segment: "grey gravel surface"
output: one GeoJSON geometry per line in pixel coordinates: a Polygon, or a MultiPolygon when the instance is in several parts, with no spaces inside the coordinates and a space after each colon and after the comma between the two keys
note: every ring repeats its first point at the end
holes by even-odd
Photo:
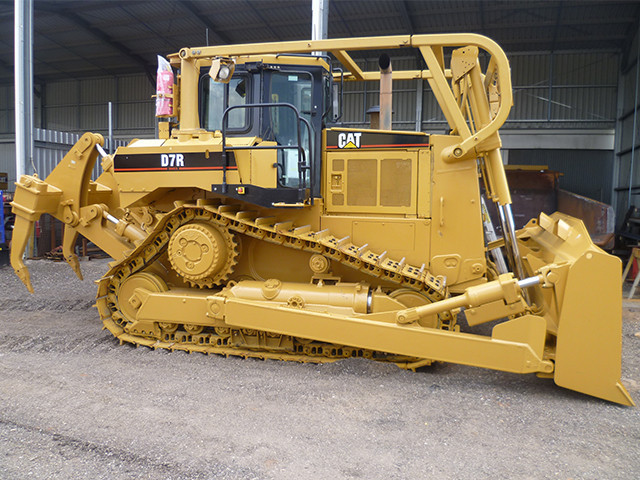
{"type": "MultiPolygon", "coordinates": [[[[441,363],[417,373],[403,371],[394,366],[356,359],[323,365],[237,359],[122,346],[102,328],[94,304],[95,280],[108,270],[106,260],[81,262],[86,280],[80,283],[66,264],[43,261],[28,261],[36,293],[30,296],[9,268],[0,268],[0,479],[500,479],[635,479],[640,477],[640,409],[620,406],[556,387],[548,380],[441,363]]],[[[640,401],[640,337],[640,303],[624,302],[623,380],[636,401],[640,401]]]]}

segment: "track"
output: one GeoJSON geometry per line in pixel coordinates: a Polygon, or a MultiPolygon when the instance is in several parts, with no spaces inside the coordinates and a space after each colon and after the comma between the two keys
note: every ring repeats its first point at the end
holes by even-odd
{"type": "MultiPolygon", "coordinates": [[[[130,277],[143,271],[160,258],[166,250],[172,236],[179,228],[193,222],[212,224],[219,228],[285,247],[315,253],[380,279],[420,293],[433,302],[446,298],[447,293],[444,279],[429,274],[424,265],[419,267],[407,264],[404,259],[398,261],[387,257],[386,253],[379,254],[367,249],[367,245],[355,245],[346,238],[337,238],[328,231],[313,232],[309,226],[296,226],[288,222],[280,222],[274,217],[259,217],[257,211],[243,210],[243,205],[226,205],[200,200],[194,204],[183,204],[163,216],[148,237],[110,270],[98,283],[97,306],[105,327],[121,341],[156,348],[228,355],[309,362],[331,362],[342,358],[361,357],[395,362],[406,368],[413,368],[429,363],[426,359],[401,358],[367,350],[316,342],[268,332],[222,328],[195,329],[187,324],[163,324],[161,337],[149,335],[143,336],[127,333],[125,328],[133,322],[120,308],[118,295],[122,284],[130,277]]],[[[447,312],[439,317],[439,328],[450,330],[455,327],[455,317],[447,312]]]]}

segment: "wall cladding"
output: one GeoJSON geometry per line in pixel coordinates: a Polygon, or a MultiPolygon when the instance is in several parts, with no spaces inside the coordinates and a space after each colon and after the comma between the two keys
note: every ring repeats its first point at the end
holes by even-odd
{"type": "Polygon", "coordinates": [[[563,173],[559,179],[559,188],[606,203],[611,203],[611,192],[610,187],[612,179],[613,161],[613,152],[605,150],[549,150],[545,149],[533,150],[513,150],[509,151],[509,163],[515,165],[547,165],[549,169],[563,173]]]}
{"type": "MultiPolygon", "coordinates": [[[[558,53],[554,54],[511,54],[510,59],[514,89],[514,105],[507,123],[507,128],[613,128],[616,115],[615,111],[617,86],[618,56],[606,53],[558,53]]],[[[143,138],[152,137],[155,131],[154,103],[152,97],[154,89],[145,75],[123,76],[52,82],[44,87],[44,112],[37,112],[33,119],[37,127],[79,133],[92,129],[105,134],[108,128],[107,104],[110,100],[114,103],[114,132],[116,137],[126,139],[134,136],[143,138]]],[[[421,131],[444,131],[448,126],[426,80],[421,88],[418,81],[394,81],[393,116],[394,128],[415,130],[417,120],[421,120],[421,131]],[[416,103],[422,94],[422,109],[417,119],[416,103]]],[[[378,82],[345,83],[343,122],[349,126],[362,127],[370,123],[366,109],[378,104],[378,82]]],[[[13,133],[13,86],[1,86],[0,91],[0,133],[13,133]]],[[[416,57],[393,58],[394,69],[415,69],[417,65],[416,57]]],[[[356,62],[365,70],[377,69],[377,57],[356,62]]],[[[625,98],[629,97],[631,78],[625,77],[625,98]]],[[[34,98],[35,109],[41,109],[41,99],[34,98]]]]}
{"type": "MultiPolygon", "coordinates": [[[[608,53],[542,53],[538,54],[509,54],[514,88],[514,106],[505,126],[510,129],[611,129],[615,126],[618,84],[619,56],[608,53]]],[[[154,88],[145,75],[122,75],[124,76],[58,81],[46,85],[43,96],[34,98],[35,109],[34,120],[35,127],[79,133],[89,130],[106,135],[108,130],[107,103],[113,101],[114,135],[116,139],[151,138],[155,132],[154,102],[152,98],[154,88]]],[[[393,124],[395,129],[416,130],[443,134],[449,128],[427,81],[394,81],[393,124]]],[[[369,124],[368,108],[378,104],[379,91],[377,82],[345,83],[343,122],[348,126],[363,128],[369,124]]],[[[13,86],[0,86],[0,135],[10,136],[14,132],[13,86]]],[[[630,154],[621,145],[616,166],[615,186],[629,184],[630,154]]],[[[633,108],[635,77],[634,70],[622,78],[620,83],[626,109],[633,108]]],[[[619,134],[624,145],[631,145],[633,116],[619,122],[619,134]]],[[[392,59],[394,70],[417,68],[418,63],[415,55],[392,59]]],[[[0,169],[3,164],[12,165],[14,154],[8,139],[0,147],[0,169]]],[[[377,57],[356,61],[365,70],[377,70],[377,57]]],[[[635,158],[633,178],[640,179],[640,161],[635,158]]],[[[611,201],[625,197],[625,194],[616,193],[611,201]]],[[[624,210],[626,200],[618,202],[624,210]]]]}
{"type": "MultiPolygon", "coordinates": [[[[613,128],[616,115],[617,80],[619,55],[608,53],[556,53],[552,54],[513,54],[509,56],[514,94],[514,106],[505,125],[509,128],[613,128]]],[[[447,128],[446,121],[434,97],[427,81],[423,81],[423,87],[420,92],[419,81],[394,81],[393,114],[394,128],[415,130],[417,96],[422,94],[421,130],[426,131],[442,130],[447,128]]],[[[368,108],[378,104],[378,87],[376,82],[348,83],[345,88],[345,107],[343,120],[348,126],[358,127],[368,124],[369,120],[365,113],[368,108]]],[[[417,62],[415,57],[393,58],[393,69],[417,69],[417,62]]],[[[376,70],[378,59],[372,58],[356,62],[366,70],[376,70]]]]}
{"type": "MultiPolygon", "coordinates": [[[[154,88],[145,75],[126,75],[128,76],[96,78],[51,82],[45,86],[43,99],[34,95],[34,127],[77,133],[92,131],[106,135],[108,131],[108,102],[113,102],[113,119],[114,137],[124,140],[129,140],[133,137],[142,138],[152,138],[155,132],[154,88]]],[[[13,86],[0,86],[0,135],[14,133],[14,123],[13,86]]]]}
{"type": "MultiPolygon", "coordinates": [[[[75,133],[46,130],[34,128],[34,140],[33,163],[26,166],[26,174],[37,173],[40,178],[46,178],[79,139],[80,135],[75,133]]],[[[5,135],[0,137],[0,172],[5,172],[9,174],[9,191],[14,191],[14,184],[16,180],[15,169],[15,138],[5,135]]],[[[96,179],[102,172],[99,157],[92,171],[92,179],[96,179]]],[[[113,147],[125,146],[128,142],[116,140],[113,147]]]]}
{"type": "Polygon", "coordinates": [[[616,158],[614,168],[613,195],[612,201],[617,219],[622,219],[630,206],[640,207],[640,110],[640,58],[638,58],[638,34],[629,48],[629,56],[623,60],[623,67],[619,83],[619,99],[618,114],[616,129],[616,158]]]}

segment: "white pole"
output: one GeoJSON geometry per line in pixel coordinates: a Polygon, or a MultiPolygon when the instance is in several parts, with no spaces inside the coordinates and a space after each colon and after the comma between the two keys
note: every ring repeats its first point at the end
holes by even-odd
{"type": "MultiPolygon", "coordinates": [[[[311,40],[319,40],[328,38],[328,21],[329,5],[328,0],[312,0],[312,19],[311,40]]],[[[312,52],[315,54],[323,54],[323,52],[312,52]]]]}
{"type": "Polygon", "coordinates": [[[113,108],[112,102],[108,102],[108,133],[109,143],[107,151],[110,155],[115,151],[114,147],[113,130],[113,111],[112,106],[113,108]]]}
{"type": "Polygon", "coordinates": [[[33,0],[14,0],[14,36],[15,42],[14,55],[15,65],[14,69],[15,81],[15,121],[16,143],[16,180],[26,173],[28,163],[33,164],[33,74],[32,70],[33,56],[32,48],[33,40],[33,0]]]}

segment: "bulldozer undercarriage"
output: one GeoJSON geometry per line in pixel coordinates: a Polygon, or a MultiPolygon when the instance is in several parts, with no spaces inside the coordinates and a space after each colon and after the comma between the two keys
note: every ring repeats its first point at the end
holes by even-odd
{"type": "MultiPolygon", "coordinates": [[[[334,236],[327,231],[312,232],[308,226],[295,227],[289,223],[280,223],[273,217],[258,217],[258,211],[244,210],[242,205],[224,205],[212,200],[201,200],[193,204],[183,204],[163,216],[150,234],[126,258],[114,265],[98,283],[97,306],[105,328],[121,341],[156,348],[257,358],[319,363],[330,362],[345,358],[359,357],[394,363],[402,368],[413,369],[431,364],[431,359],[417,358],[322,342],[254,329],[235,329],[214,318],[204,322],[200,319],[195,323],[137,321],[136,314],[141,305],[136,296],[136,288],[156,293],[171,291],[159,274],[151,273],[156,262],[170,265],[188,284],[204,289],[216,288],[221,295],[236,282],[225,283],[233,270],[238,253],[235,237],[243,235],[283,247],[312,253],[311,268],[319,273],[317,280],[321,283],[336,282],[330,277],[324,281],[321,274],[328,269],[329,259],[398,286],[389,296],[397,299],[405,306],[442,300],[447,297],[444,279],[429,274],[423,265],[418,267],[388,258],[334,236]]],[[[456,329],[456,317],[449,310],[438,315],[435,328],[451,331],[456,329]]],[[[298,295],[291,295],[285,308],[300,309],[304,307],[304,299],[298,295]]],[[[181,301],[184,292],[179,290],[175,295],[176,302],[181,301]]],[[[281,281],[272,279],[264,283],[278,285],[281,281]]]]}

